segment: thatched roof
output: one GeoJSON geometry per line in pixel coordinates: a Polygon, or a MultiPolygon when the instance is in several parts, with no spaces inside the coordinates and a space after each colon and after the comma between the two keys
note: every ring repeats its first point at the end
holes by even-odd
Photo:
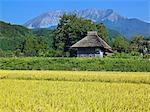
{"type": "Polygon", "coordinates": [[[79,41],[70,47],[75,48],[91,47],[102,47],[106,49],[110,49],[111,47],[102,39],[97,35],[97,32],[93,31],[89,31],[91,32],[88,32],[87,36],[79,41]]]}

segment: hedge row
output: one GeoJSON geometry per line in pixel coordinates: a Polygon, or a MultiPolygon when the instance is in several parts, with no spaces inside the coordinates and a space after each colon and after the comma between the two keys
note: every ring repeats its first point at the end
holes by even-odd
{"type": "Polygon", "coordinates": [[[40,58],[35,57],[33,58],[0,58],[0,69],[9,70],[69,70],[76,71],[74,70],[81,71],[120,71],[127,71],[125,72],[131,71],[135,71],[133,72],[140,71],[140,72],[145,71],[150,72],[150,60],[146,59],[127,59],[113,58],[115,59],[107,58],[68,58],[40,58]]]}

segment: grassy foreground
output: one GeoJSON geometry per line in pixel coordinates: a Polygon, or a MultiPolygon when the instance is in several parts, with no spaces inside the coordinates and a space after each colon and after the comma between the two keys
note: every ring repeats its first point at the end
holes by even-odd
{"type": "Polygon", "coordinates": [[[132,112],[150,112],[150,73],[142,72],[86,72],[58,71],[14,71],[0,70],[0,112],[19,112],[17,111],[26,112],[132,112]]]}

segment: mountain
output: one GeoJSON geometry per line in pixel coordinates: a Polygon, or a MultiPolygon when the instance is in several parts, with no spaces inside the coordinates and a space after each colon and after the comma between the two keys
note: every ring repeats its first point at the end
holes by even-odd
{"type": "Polygon", "coordinates": [[[104,22],[104,23],[107,27],[117,31],[122,34],[130,40],[131,38],[131,36],[139,35],[143,35],[147,37],[149,37],[150,35],[150,24],[148,23],[146,23],[140,20],[134,18],[132,19],[126,19],[115,21],[114,22],[106,20],[102,22],[104,22]]]}
{"type": "Polygon", "coordinates": [[[83,17],[85,19],[91,19],[92,21],[97,23],[105,20],[115,21],[121,19],[125,19],[125,18],[121,16],[116,13],[111,9],[100,10],[94,9],[86,9],[84,10],[80,10],[68,11],[58,10],[54,11],[50,11],[34,18],[26,22],[24,25],[25,26],[29,28],[45,28],[58,25],[60,17],[61,16],[65,13],[70,15],[71,14],[75,14],[79,17],[83,17]]]}
{"type": "Polygon", "coordinates": [[[130,19],[126,17],[120,15],[111,9],[86,9],[84,10],[65,11],[63,10],[50,11],[41,15],[38,16],[26,22],[24,25],[25,26],[32,29],[37,28],[50,28],[54,26],[57,26],[59,22],[60,16],[64,14],[65,13],[70,15],[71,14],[75,14],[79,17],[83,17],[85,19],[90,19],[94,22],[96,23],[103,22],[106,26],[107,28],[118,31],[120,33],[129,39],[131,38],[131,36],[139,35],[150,36],[150,23],[147,23],[142,21],[135,18],[130,19]]]}

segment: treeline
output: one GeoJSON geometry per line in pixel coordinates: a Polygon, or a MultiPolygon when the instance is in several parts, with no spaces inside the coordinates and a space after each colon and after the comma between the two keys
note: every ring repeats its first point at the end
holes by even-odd
{"type": "Polygon", "coordinates": [[[76,52],[76,50],[74,49],[70,49],[70,46],[86,36],[88,30],[89,31],[97,31],[99,36],[103,39],[111,46],[114,51],[121,53],[129,53],[132,55],[141,55],[141,54],[145,57],[149,57],[150,49],[150,39],[145,39],[144,36],[136,36],[132,37],[132,40],[126,40],[122,35],[115,31],[106,28],[103,23],[96,24],[94,23],[90,20],[84,20],[83,18],[79,18],[78,19],[76,15],[68,15],[64,14],[61,18],[59,23],[56,29],[52,30],[48,29],[38,29],[30,30],[22,26],[18,25],[12,25],[7,23],[1,22],[0,23],[0,57],[21,57],[28,56],[33,57],[31,56],[42,57],[70,57],[75,56],[76,52]]]}
{"type": "MultiPolygon", "coordinates": [[[[22,26],[18,25],[12,25],[7,23],[1,22],[0,23],[0,57],[12,57],[29,56],[38,56],[41,52],[45,52],[45,50],[47,50],[52,47],[50,46],[48,46],[49,38],[49,36],[46,36],[46,33],[45,36],[37,36],[30,30],[22,26]]],[[[50,35],[52,31],[49,31],[45,30],[45,31],[50,33],[50,35]]]]}
{"type": "Polygon", "coordinates": [[[114,71],[133,72],[138,72],[136,71],[145,72],[150,72],[150,60],[144,59],[140,59],[134,58],[136,59],[130,59],[108,58],[90,58],[86,59],[80,58],[56,58],[34,57],[30,58],[26,57],[27,58],[0,58],[0,69],[9,70],[62,70],[81,71],[114,71]]]}

